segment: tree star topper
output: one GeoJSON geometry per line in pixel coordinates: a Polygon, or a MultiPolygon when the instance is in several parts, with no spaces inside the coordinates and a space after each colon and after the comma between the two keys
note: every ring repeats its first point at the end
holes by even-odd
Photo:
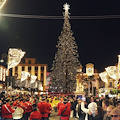
{"type": "Polygon", "coordinates": [[[67,4],[62,5],[64,6],[64,10],[68,12],[69,8],[70,10],[70,5],[66,3],[67,4]]]}
{"type": "Polygon", "coordinates": [[[64,15],[65,17],[69,17],[69,13],[68,10],[70,9],[70,5],[66,3],[66,4],[63,5],[64,8],[63,8],[65,11],[64,15]]]}

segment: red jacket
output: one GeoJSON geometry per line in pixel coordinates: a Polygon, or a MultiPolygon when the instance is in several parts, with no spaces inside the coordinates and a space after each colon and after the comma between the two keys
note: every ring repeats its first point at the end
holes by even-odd
{"type": "Polygon", "coordinates": [[[48,115],[50,112],[48,109],[48,104],[47,103],[42,101],[43,102],[38,103],[37,105],[39,110],[42,115],[42,117],[48,117],[48,115]]]}
{"type": "Polygon", "coordinates": [[[2,108],[2,117],[5,118],[12,118],[12,114],[15,110],[11,108],[11,105],[7,103],[3,105],[2,108]]]}
{"type": "Polygon", "coordinates": [[[25,108],[25,112],[32,112],[32,104],[28,101],[27,100],[24,104],[26,109],[25,108]]]}
{"type": "Polygon", "coordinates": [[[52,109],[52,107],[50,103],[46,103],[48,104],[48,110],[51,111],[52,109]]]}
{"type": "Polygon", "coordinates": [[[39,111],[33,111],[30,115],[30,120],[35,119],[41,120],[42,115],[41,114],[39,111]]]}
{"type": "Polygon", "coordinates": [[[71,109],[71,103],[69,102],[67,104],[71,109]]]}
{"type": "Polygon", "coordinates": [[[69,120],[70,112],[71,111],[70,106],[67,105],[67,104],[63,104],[62,106],[60,106],[59,110],[58,110],[58,115],[62,117],[60,117],[60,120],[69,120]],[[65,112],[62,114],[63,111],[65,112]],[[66,108],[66,111],[65,108],[66,108]],[[67,108],[66,108],[67,107],[67,108]],[[64,110],[65,110],[65,111],[64,110]]]}
{"type": "Polygon", "coordinates": [[[57,106],[57,109],[59,109],[61,105],[63,105],[62,101],[61,103],[60,101],[57,106]]]}

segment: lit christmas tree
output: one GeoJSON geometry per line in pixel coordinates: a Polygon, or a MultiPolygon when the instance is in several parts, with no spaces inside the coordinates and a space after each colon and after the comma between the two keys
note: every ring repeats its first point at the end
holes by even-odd
{"type": "Polygon", "coordinates": [[[73,35],[73,31],[72,33],[71,28],[69,21],[69,11],[68,13],[69,7],[71,5],[68,5],[67,2],[64,6],[65,11],[64,16],[64,20],[63,29],[60,36],[59,37],[58,45],[57,46],[58,50],[56,54],[53,62],[52,71],[51,73],[52,79],[49,85],[49,91],[54,92],[63,92],[67,93],[74,92],[76,89],[76,70],[80,65],[80,61],[79,63],[78,57],[79,57],[77,49],[78,49],[77,45],[75,41],[75,38],[71,35],[73,35]]]}

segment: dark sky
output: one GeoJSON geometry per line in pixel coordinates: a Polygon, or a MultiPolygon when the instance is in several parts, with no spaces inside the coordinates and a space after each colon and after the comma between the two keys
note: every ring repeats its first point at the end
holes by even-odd
{"type": "MultiPolygon", "coordinates": [[[[54,56],[57,51],[56,47],[59,35],[61,33],[64,20],[62,19],[34,19],[18,18],[6,17],[0,16],[0,55],[7,52],[10,47],[20,48],[24,51],[26,51],[25,57],[35,58],[41,63],[48,64],[49,70],[52,66],[52,61],[54,60],[54,56]]],[[[81,63],[84,68],[87,63],[93,63],[96,69],[100,72],[104,71],[104,68],[108,66],[115,65],[118,61],[118,54],[120,54],[120,18],[113,18],[111,19],[70,19],[70,23],[78,46],[79,58],[81,63]]],[[[70,4],[70,8],[69,12],[71,13],[70,16],[89,16],[112,15],[120,15],[120,0],[112,0],[114,1],[106,0],[67,0],[69,1],[63,0],[7,0],[7,1],[0,13],[11,14],[33,15],[46,16],[62,16],[64,11],[63,6],[66,2],[70,4]]]]}

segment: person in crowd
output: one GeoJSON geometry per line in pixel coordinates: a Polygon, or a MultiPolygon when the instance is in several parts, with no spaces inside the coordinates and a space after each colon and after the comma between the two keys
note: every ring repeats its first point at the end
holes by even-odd
{"type": "Polygon", "coordinates": [[[57,105],[57,109],[59,110],[60,106],[64,104],[63,103],[60,99],[60,101],[57,105]]]}
{"type": "Polygon", "coordinates": [[[112,120],[120,120],[120,109],[116,107],[116,108],[113,109],[111,113],[111,116],[112,120]]]}
{"type": "Polygon", "coordinates": [[[91,99],[91,102],[95,102],[95,99],[92,95],[90,99],[91,99]]]}
{"type": "Polygon", "coordinates": [[[77,118],[76,115],[76,106],[78,103],[77,98],[76,97],[72,98],[74,99],[73,105],[74,105],[73,113],[73,117],[77,118]]]}
{"type": "Polygon", "coordinates": [[[52,106],[54,109],[56,113],[57,111],[57,106],[59,102],[58,98],[56,97],[55,97],[52,102],[53,106],[52,106]]]}
{"type": "Polygon", "coordinates": [[[85,120],[94,120],[95,114],[96,116],[97,104],[94,102],[89,103],[88,108],[89,109],[85,108],[84,102],[82,102],[81,105],[81,109],[85,114],[86,112],[85,120]]]}
{"type": "Polygon", "coordinates": [[[97,106],[96,112],[96,116],[95,116],[94,120],[103,120],[104,112],[101,106],[97,106]]]}
{"type": "Polygon", "coordinates": [[[12,113],[16,110],[12,108],[10,104],[10,98],[6,98],[6,105],[5,103],[2,107],[2,114],[3,120],[13,120],[12,113]]]}
{"type": "Polygon", "coordinates": [[[78,105],[77,103],[76,109],[77,115],[76,116],[80,119],[78,120],[83,120],[84,118],[84,113],[81,109],[81,100],[78,100],[78,105]]]}
{"type": "Polygon", "coordinates": [[[58,116],[60,116],[60,120],[69,120],[71,108],[70,107],[67,103],[68,101],[69,100],[65,99],[63,101],[64,104],[61,106],[60,107],[58,111],[58,116]]]}
{"type": "Polygon", "coordinates": [[[52,107],[50,103],[49,104],[49,99],[46,100],[46,101],[48,105],[48,109],[50,113],[48,113],[48,120],[49,118],[51,113],[52,107]]]}
{"type": "Polygon", "coordinates": [[[0,120],[2,120],[2,106],[3,104],[1,98],[0,99],[0,120]]]}
{"type": "Polygon", "coordinates": [[[32,105],[29,101],[29,98],[27,98],[25,104],[24,102],[25,106],[25,119],[28,120],[29,117],[31,112],[32,112],[32,105]]]}
{"type": "Polygon", "coordinates": [[[104,99],[102,102],[102,107],[104,111],[104,113],[105,115],[107,111],[107,107],[111,104],[109,104],[109,100],[108,99],[104,99]]]}
{"type": "Polygon", "coordinates": [[[99,104],[102,108],[102,101],[105,99],[104,95],[101,95],[101,96],[99,100],[99,104]]]}
{"type": "Polygon", "coordinates": [[[70,105],[71,111],[70,117],[73,117],[74,106],[73,102],[74,104],[74,100],[70,97],[69,102],[70,100],[70,102],[66,104],[68,104],[70,103],[71,107],[70,105]]]}
{"type": "Polygon", "coordinates": [[[116,103],[116,107],[120,109],[120,102],[119,99],[116,103]]]}
{"type": "Polygon", "coordinates": [[[113,100],[113,104],[116,108],[117,100],[114,96],[113,100]]]}
{"type": "Polygon", "coordinates": [[[37,110],[37,105],[35,104],[33,104],[32,109],[32,111],[30,115],[30,120],[41,120],[42,114],[38,111],[37,110]]]}
{"type": "Polygon", "coordinates": [[[37,104],[37,106],[39,110],[42,115],[42,116],[41,120],[48,120],[48,114],[50,114],[50,111],[48,109],[48,105],[45,101],[45,98],[43,96],[41,99],[42,101],[37,104]]]}
{"type": "Polygon", "coordinates": [[[107,112],[108,113],[104,114],[104,116],[103,120],[112,120],[111,117],[111,112],[115,107],[113,105],[109,105],[107,108],[107,112]]]}
{"type": "Polygon", "coordinates": [[[21,108],[23,109],[23,115],[22,120],[25,120],[26,116],[26,108],[25,99],[24,98],[20,98],[20,103],[19,103],[21,108]]]}

